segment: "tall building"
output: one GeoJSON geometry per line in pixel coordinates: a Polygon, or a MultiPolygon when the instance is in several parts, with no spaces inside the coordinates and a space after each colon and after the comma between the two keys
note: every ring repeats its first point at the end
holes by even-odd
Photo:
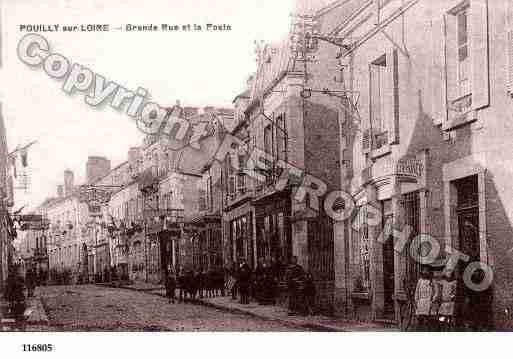
{"type": "Polygon", "coordinates": [[[508,184],[512,173],[512,97],[513,29],[511,1],[468,0],[464,1],[390,1],[369,2],[336,2],[315,14],[315,22],[322,36],[332,42],[320,41],[315,57],[323,60],[334,49],[341,67],[329,70],[324,79],[338,77],[346,95],[341,104],[341,188],[351,195],[355,213],[348,220],[335,222],[335,290],[336,307],[360,320],[390,320],[400,324],[404,304],[411,299],[421,263],[440,264],[434,270],[458,264],[454,270],[458,279],[457,321],[475,327],[511,328],[513,321],[510,314],[513,271],[510,258],[513,210],[509,204],[513,194],[508,184]],[[419,241],[428,241],[431,251],[418,252],[419,241]],[[340,20],[339,11],[346,11],[349,18],[340,20]],[[453,262],[457,253],[465,255],[453,262]]]}

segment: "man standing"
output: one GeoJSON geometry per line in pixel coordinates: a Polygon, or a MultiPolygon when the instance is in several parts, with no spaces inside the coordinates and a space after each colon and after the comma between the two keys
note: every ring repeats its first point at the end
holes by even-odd
{"type": "Polygon", "coordinates": [[[295,256],[291,258],[291,263],[288,269],[287,274],[287,278],[289,297],[289,315],[295,315],[299,309],[300,301],[298,297],[302,294],[299,290],[304,280],[304,270],[298,263],[297,257],[295,256]]]}
{"type": "Polygon", "coordinates": [[[240,294],[240,300],[241,304],[249,304],[249,290],[251,279],[251,270],[245,259],[243,259],[239,262],[241,263],[238,273],[238,283],[240,294]]]}
{"type": "Polygon", "coordinates": [[[29,298],[33,297],[35,288],[36,286],[36,280],[35,273],[32,266],[29,266],[29,267],[26,272],[25,277],[25,285],[27,289],[27,297],[29,298]]]}

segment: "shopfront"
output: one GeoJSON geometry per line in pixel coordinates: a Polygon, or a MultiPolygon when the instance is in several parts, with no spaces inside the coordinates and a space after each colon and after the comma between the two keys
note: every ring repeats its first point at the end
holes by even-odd
{"type": "MultiPolygon", "coordinates": [[[[254,240],[255,236],[254,219],[254,209],[250,201],[244,201],[233,205],[226,208],[224,216],[225,232],[224,253],[225,253],[224,264],[229,265],[236,262],[241,259],[245,259],[252,269],[256,264],[256,253],[254,240]]],[[[218,237],[215,231],[213,234],[214,239],[218,237]]]]}
{"type": "MultiPolygon", "coordinates": [[[[256,230],[255,251],[255,260],[261,259],[281,264],[281,267],[284,269],[289,262],[292,256],[291,210],[290,191],[279,191],[266,196],[256,198],[253,202],[255,209],[255,226],[256,230]]],[[[282,275],[282,278],[284,274],[282,269],[282,275]]]]}
{"type": "Polygon", "coordinates": [[[378,319],[389,320],[397,322],[401,320],[401,309],[403,304],[412,297],[420,268],[419,260],[415,258],[415,251],[410,248],[411,240],[421,233],[426,233],[427,203],[426,166],[426,152],[423,151],[414,156],[409,156],[394,160],[390,157],[379,159],[361,173],[363,186],[356,196],[356,204],[357,214],[351,224],[350,239],[350,253],[349,257],[351,278],[352,306],[359,319],[374,320],[378,319]],[[406,240],[403,244],[398,242],[406,240]],[[402,237],[396,234],[402,233],[402,237]]]}

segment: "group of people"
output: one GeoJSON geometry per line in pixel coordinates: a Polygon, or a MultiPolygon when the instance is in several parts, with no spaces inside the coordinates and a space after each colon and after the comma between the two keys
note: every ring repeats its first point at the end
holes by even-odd
{"type": "Polygon", "coordinates": [[[176,299],[181,302],[188,299],[195,300],[197,296],[200,298],[209,297],[224,296],[225,290],[225,274],[223,269],[201,270],[196,271],[189,269],[179,270],[176,272],[170,267],[169,267],[165,276],[165,280],[166,296],[170,302],[175,303],[176,299]],[[178,297],[175,295],[178,289],[178,297]]]}
{"type": "Polygon", "coordinates": [[[289,265],[285,267],[281,265],[278,261],[259,259],[256,267],[253,271],[245,259],[241,258],[235,266],[227,269],[227,288],[230,292],[233,300],[237,300],[237,294],[239,294],[241,304],[249,304],[251,297],[262,305],[270,305],[275,304],[278,293],[277,292],[278,286],[281,279],[285,279],[287,287],[288,295],[289,315],[302,314],[313,314],[315,310],[315,301],[316,291],[313,277],[311,273],[306,273],[302,267],[297,263],[297,258],[293,257],[289,265]]]}
{"type": "MultiPolygon", "coordinates": [[[[487,314],[486,312],[488,295],[487,291],[481,292],[476,292],[466,287],[462,280],[458,281],[454,271],[435,272],[430,267],[424,266],[421,270],[414,294],[415,310],[417,322],[417,329],[421,331],[442,331],[463,330],[467,329],[474,330],[486,329],[487,314]]],[[[473,278],[473,282],[477,283],[480,278],[473,278]]]]}
{"type": "Polygon", "coordinates": [[[263,305],[271,305],[276,304],[278,284],[285,279],[288,291],[289,314],[314,314],[316,290],[312,273],[306,273],[302,267],[297,263],[297,258],[293,257],[288,266],[283,266],[277,261],[259,259],[256,267],[253,271],[244,258],[239,259],[236,265],[206,271],[187,269],[174,271],[172,267],[168,267],[165,276],[165,282],[166,296],[170,303],[181,302],[198,298],[223,296],[229,292],[233,300],[237,300],[238,295],[241,304],[249,304],[251,298],[263,305]]]}

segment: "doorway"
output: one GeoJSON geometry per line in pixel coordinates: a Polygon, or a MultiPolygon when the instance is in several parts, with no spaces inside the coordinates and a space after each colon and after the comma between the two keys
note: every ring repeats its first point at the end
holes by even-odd
{"type": "MultiPolygon", "coordinates": [[[[491,307],[491,289],[480,292],[474,291],[465,284],[462,279],[463,274],[468,265],[473,262],[479,262],[481,253],[480,248],[480,235],[478,178],[476,174],[456,181],[454,183],[457,195],[457,207],[456,211],[457,215],[458,232],[458,250],[470,258],[467,262],[460,262],[462,265],[457,269],[458,283],[459,283],[456,303],[458,308],[456,313],[458,326],[463,330],[481,330],[487,328],[491,317],[490,311],[491,307]]],[[[482,279],[480,271],[475,271],[471,279],[475,284],[479,283],[482,279]]]]}
{"type": "Polygon", "coordinates": [[[161,232],[159,236],[160,238],[160,246],[161,256],[160,261],[161,265],[161,269],[164,275],[167,274],[168,266],[172,266],[173,250],[172,240],[170,234],[167,232],[161,232]]]}
{"type": "Polygon", "coordinates": [[[469,262],[479,261],[480,257],[480,250],[479,246],[480,242],[479,233],[479,214],[478,191],[478,182],[477,175],[473,175],[454,182],[457,190],[457,205],[459,250],[470,257],[469,262]]]}
{"type": "MultiPolygon", "coordinates": [[[[383,246],[383,286],[384,306],[383,314],[385,319],[393,320],[395,316],[394,302],[395,282],[395,273],[394,258],[395,254],[394,247],[394,242],[393,238],[387,238],[383,246]]],[[[385,200],[383,203],[383,230],[385,230],[385,226],[392,224],[394,219],[392,209],[392,204],[391,200],[385,200]]]]}

